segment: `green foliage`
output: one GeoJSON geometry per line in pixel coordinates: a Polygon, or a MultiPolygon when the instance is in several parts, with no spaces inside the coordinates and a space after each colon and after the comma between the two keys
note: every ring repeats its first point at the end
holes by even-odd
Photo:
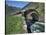
{"type": "MultiPolygon", "coordinates": [[[[6,16],[6,34],[11,34],[12,33],[14,34],[14,33],[24,33],[24,31],[22,27],[23,25],[22,25],[22,20],[20,16],[6,16]]],[[[26,6],[24,9],[36,9],[40,15],[40,17],[42,15],[43,16],[44,15],[44,7],[43,7],[44,5],[43,4],[41,5],[41,4],[36,4],[36,3],[29,4],[28,6],[26,6]]],[[[10,6],[6,5],[6,15],[7,13],[10,14],[11,12],[14,12],[14,9],[11,7],[10,6]]],[[[36,24],[39,25],[39,26],[36,26],[37,27],[37,29],[40,29],[40,30],[43,29],[44,30],[44,26],[40,24],[36,24]],[[39,26],[41,26],[39,27],[39,26]]],[[[21,10],[21,8],[17,8],[17,7],[15,7],[15,12],[20,11],[21,10]]],[[[32,30],[34,30],[32,29],[32,30]]],[[[35,25],[35,24],[34,24],[35,25]]]]}
{"type": "Polygon", "coordinates": [[[22,22],[21,17],[15,16],[6,16],[6,32],[7,34],[14,33],[23,33],[21,32],[25,30],[22,29],[22,25],[21,20],[22,22]]]}
{"type": "Polygon", "coordinates": [[[35,3],[30,3],[26,6],[23,8],[21,8],[26,10],[27,9],[35,9],[40,15],[41,16],[45,15],[44,14],[44,3],[37,3],[33,2],[35,3]]]}

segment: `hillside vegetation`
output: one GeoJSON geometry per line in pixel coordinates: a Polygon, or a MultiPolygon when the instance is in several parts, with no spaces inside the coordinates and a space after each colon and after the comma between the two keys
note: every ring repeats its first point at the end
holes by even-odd
{"type": "MultiPolygon", "coordinates": [[[[6,16],[6,34],[9,34],[14,33],[12,34],[17,33],[24,33],[25,32],[23,28],[21,27],[23,27],[22,20],[22,16],[12,15],[14,16],[6,16]]],[[[6,15],[8,15],[15,12],[25,9],[33,9],[37,10],[38,14],[39,12],[39,17],[40,21],[44,21],[44,3],[32,3],[28,5],[23,8],[23,9],[15,7],[14,8],[10,6],[6,5],[6,15]]]]}

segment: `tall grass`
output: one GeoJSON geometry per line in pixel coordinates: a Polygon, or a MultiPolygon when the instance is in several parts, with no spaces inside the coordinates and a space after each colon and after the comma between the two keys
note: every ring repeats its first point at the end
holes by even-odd
{"type": "Polygon", "coordinates": [[[6,32],[7,34],[16,33],[23,33],[24,31],[22,27],[22,20],[20,16],[6,16],[6,32]]]}

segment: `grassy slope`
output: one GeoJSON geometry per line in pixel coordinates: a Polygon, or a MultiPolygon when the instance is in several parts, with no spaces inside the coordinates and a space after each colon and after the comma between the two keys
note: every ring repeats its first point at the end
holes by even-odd
{"type": "Polygon", "coordinates": [[[37,10],[41,17],[42,15],[43,17],[44,11],[44,4],[42,3],[32,3],[30,4],[26,7],[23,9],[33,9],[37,10]]]}
{"type": "Polygon", "coordinates": [[[23,33],[24,29],[23,31],[22,26],[21,22],[21,20],[22,22],[21,17],[17,16],[7,16],[6,19],[6,32],[7,34],[12,33],[23,33]]]}
{"type": "MultiPolygon", "coordinates": [[[[21,24],[21,17],[18,17],[18,16],[8,16],[6,17],[6,33],[8,34],[8,33],[21,33],[24,32],[23,28],[22,28],[22,24],[21,24]]],[[[35,7],[38,7],[36,10],[40,13],[40,15],[42,15],[44,11],[43,12],[41,11],[42,10],[42,5],[41,4],[39,4],[40,6],[38,7],[38,4],[35,5],[34,3],[33,5],[30,5],[24,9],[35,9],[35,7]],[[41,9],[41,10],[40,9],[41,9]]]]}
{"type": "MultiPolygon", "coordinates": [[[[21,17],[17,16],[6,16],[6,32],[7,34],[14,33],[23,33],[24,31],[22,27],[22,25],[21,21],[22,21],[21,17]]],[[[6,6],[6,14],[8,14],[8,15],[12,12],[14,12],[14,10],[12,9],[13,8],[7,5],[6,6]]],[[[19,8],[15,8],[17,11],[21,9],[19,8]]]]}

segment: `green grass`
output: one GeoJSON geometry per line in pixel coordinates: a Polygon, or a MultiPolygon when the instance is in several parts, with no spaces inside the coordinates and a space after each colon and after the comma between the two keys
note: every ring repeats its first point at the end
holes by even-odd
{"type": "Polygon", "coordinates": [[[6,16],[6,34],[10,34],[19,33],[23,33],[24,31],[22,27],[22,20],[20,16],[6,16]]]}

